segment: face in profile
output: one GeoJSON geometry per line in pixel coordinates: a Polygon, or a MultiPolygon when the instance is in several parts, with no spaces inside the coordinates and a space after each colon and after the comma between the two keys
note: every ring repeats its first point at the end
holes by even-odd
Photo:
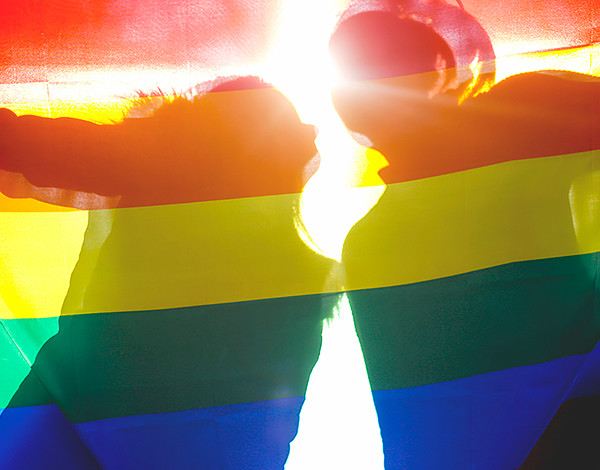
{"type": "Polygon", "coordinates": [[[315,145],[316,132],[314,127],[301,122],[293,105],[284,95],[275,88],[263,85],[249,90],[231,91],[220,86],[215,89],[205,98],[213,103],[218,112],[217,122],[225,128],[226,132],[220,135],[229,155],[242,166],[249,166],[272,179],[272,183],[280,184],[282,188],[286,187],[295,188],[293,192],[300,192],[302,188],[302,176],[304,168],[313,158],[317,151],[315,145]]]}

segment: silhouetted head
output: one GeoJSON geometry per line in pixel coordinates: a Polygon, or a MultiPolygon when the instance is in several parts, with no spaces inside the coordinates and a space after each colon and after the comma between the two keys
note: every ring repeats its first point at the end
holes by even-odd
{"type": "Polygon", "coordinates": [[[495,83],[495,54],[491,38],[476,18],[467,11],[459,0],[386,0],[393,12],[402,17],[413,18],[425,23],[436,31],[447,43],[453,54],[456,67],[456,81],[457,93],[461,95],[462,100],[485,91],[495,83]]]}
{"type": "MultiPolygon", "coordinates": [[[[421,74],[429,72],[439,71],[440,67],[454,67],[454,58],[446,42],[426,24],[407,18],[400,18],[392,13],[380,11],[372,11],[355,15],[340,23],[330,40],[329,46],[332,57],[343,77],[350,80],[368,80],[421,74]]],[[[428,86],[424,82],[421,86],[428,86]]]]}
{"type": "Polygon", "coordinates": [[[171,143],[180,150],[173,153],[197,159],[198,169],[207,175],[209,185],[222,187],[226,193],[226,187],[242,190],[247,187],[264,188],[263,194],[272,194],[300,192],[303,186],[304,168],[316,154],[314,140],[316,135],[314,127],[301,122],[293,105],[279,90],[255,77],[241,77],[236,79],[219,80],[213,88],[191,101],[179,99],[157,110],[151,120],[155,120],[158,127],[167,127],[173,129],[173,134],[180,138],[171,143]]]}
{"type": "Polygon", "coordinates": [[[333,92],[333,102],[340,116],[349,129],[366,135],[376,144],[380,137],[397,131],[399,127],[409,128],[420,125],[427,121],[426,109],[428,100],[445,89],[454,78],[454,57],[447,43],[428,25],[412,19],[399,17],[389,12],[366,12],[350,17],[339,25],[330,40],[330,52],[342,76],[342,82],[333,92]]]}

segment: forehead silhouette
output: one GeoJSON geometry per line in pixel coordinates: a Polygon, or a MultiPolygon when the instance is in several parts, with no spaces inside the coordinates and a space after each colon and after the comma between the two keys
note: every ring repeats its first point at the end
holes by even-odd
{"type": "MultiPolygon", "coordinates": [[[[278,89],[254,76],[244,76],[219,82],[208,91],[198,96],[193,100],[178,99],[159,108],[153,116],[157,125],[173,127],[179,132],[191,126],[193,130],[190,135],[198,137],[203,135],[207,142],[223,143],[230,148],[236,141],[241,144],[248,139],[255,141],[253,145],[262,140],[268,150],[268,140],[282,133],[295,132],[295,127],[301,124],[293,104],[278,89]]],[[[240,152],[239,148],[231,148],[233,159],[240,152]]]]}
{"type": "Polygon", "coordinates": [[[430,27],[417,21],[406,18],[400,18],[388,12],[367,12],[353,16],[341,23],[331,37],[329,46],[332,57],[344,76],[349,79],[364,80],[416,74],[436,70],[437,55],[443,56],[448,66],[454,66],[454,59],[446,42],[430,27]]]}
{"type": "Polygon", "coordinates": [[[236,91],[252,89],[270,88],[273,86],[263,81],[261,78],[254,76],[244,76],[240,77],[229,79],[213,87],[210,91],[213,92],[236,91]]]}

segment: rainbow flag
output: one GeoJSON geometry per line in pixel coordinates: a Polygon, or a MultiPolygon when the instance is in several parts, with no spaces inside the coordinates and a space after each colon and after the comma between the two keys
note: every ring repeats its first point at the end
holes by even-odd
{"type": "MultiPolygon", "coordinates": [[[[329,321],[343,296],[349,298],[377,415],[386,469],[491,469],[594,468],[593,445],[573,429],[596,417],[600,392],[600,41],[598,0],[545,2],[347,1],[313,2],[290,43],[281,24],[294,2],[145,0],[0,2],[0,469],[283,469],[298,428],[310,375],[319,358],[324,319],[329,321]],[[303,119],[321,129],[314,148],[315,130],[299,120],[300,98],[292,104],[279,90],[252,77],[233,81],[225,77],[262,75],[285,91],[285,73],[301,78],[294,90],[316,86],[314,59],[325,50],[338,22],[374,9],[432,27],[449,48],[445,64],[448,80],[467,80],[461,106],[420,105],[429,112],[409,132],[395,127],[393,113],[380,115],[348,106],[335,90],[332,103],[349,129],[365,135],[390,164],[385,169],[363,160],[347,183],[358,194],[370,191],[374,180],[362,176],[378,171],[385,185],[382,197],[347,234],[340,259],[318,250],[319,238],[302,219],[303,189],[319,165],[323,175],[347,175],[353,154],[336,161],[335,129],[317,119],[303,119]],[[367,119],[373,128],[393,130],[395,138],[382,144],[359,124],[367,119]],[[291,64],[271,55],[281,44],[294,45],[291,64]],[[565,73],[519,74],[551,68],[565,73]]],[[[406,78],[379,70],[347,85],[357,90],[397,90],[406,78]]],[[[343,213],[356,203],[350,199],[334,209],[343,213]]]]}

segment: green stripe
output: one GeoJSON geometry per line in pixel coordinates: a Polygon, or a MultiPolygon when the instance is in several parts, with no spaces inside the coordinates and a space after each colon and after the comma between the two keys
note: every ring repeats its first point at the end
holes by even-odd
{"type": "Polygon", "coordinates": [[[558,358],[590,351],[600,340],[600,291],[596,283],[599,253],[584,255],[514,263],[450,277],[407,285],[348,292],[373,390],[395,389],[434,383],[515,367],[545,362],[558,358]]]}
{"type": "MultiPolygon", "coordinates": [[[[165,412],[291,397],[304,396],[309,375],[320,351],[322,319],[333,310],[338,294],[304,296],[175,309],[65,316],[60,318],[60,331],[40,350],[33,368],[71,422],[81,422],[128,415],[165,412]]],[[[29,391],[37,384],[28,382],[31,374],[9,405],[24,406],[31,405],[29,391]]],[[[9,328],[15,330],[31,328],[31,319],[4,320],[9,328]]]]}
{"type": "MultiPolygon", "coordinates": [[[[16,345],[16,340],[9,334],[7,330],[0,325],[0,409],[3,408],[10,402],[11,398],[30,371],[30,367],[25,357],[25,352],[16,345]]],[[[51,399],[43,386],[35,375],[31,375],[27,389],[22,391],[23,401],[29,404],[38,405],[47,404],[51,403],[51,399]]]]}

